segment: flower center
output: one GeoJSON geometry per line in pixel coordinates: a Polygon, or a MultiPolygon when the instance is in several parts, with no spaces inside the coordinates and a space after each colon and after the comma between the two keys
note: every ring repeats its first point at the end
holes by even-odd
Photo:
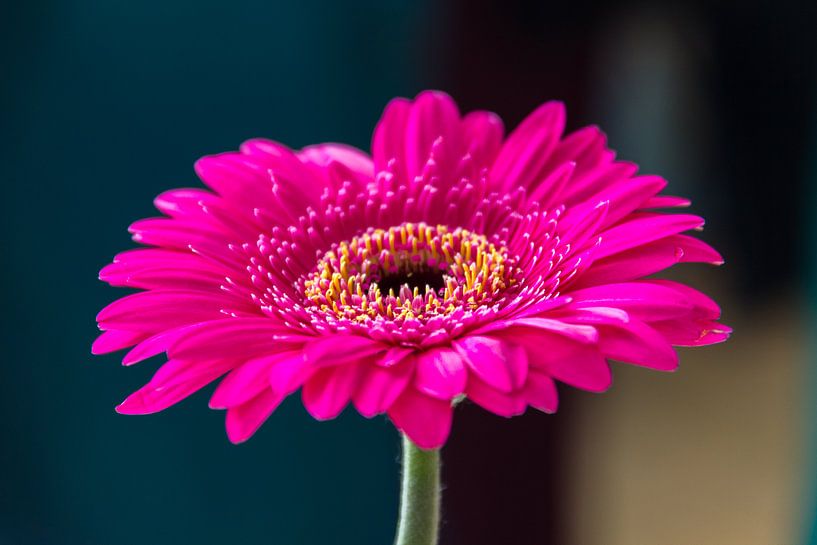
{"type": "Polygon", "coordinates": [[[488,241],[484,236],[459,228],[451,230],[441,225],[434,227],[421,223],[406,223],[386,230],[372,229],[362,235],[336,245],[321,258],[316,267],[303,281],[303,292],[310,307],[337,319],[361,322],[379,319],[394,321],[414,319],[423,320],[452,313],[459,309],[470,311],[489,304],[507,287],[515,283],[511,271],[507,250],[488,241]]]}
{"type": "Polygon", "coordinates": [[[381,293],[398,292],[404,285],[412,292],[416,289],[424,293],[428,288],[437,293],[445,287],[444,271],[440,270],[420,269],[416,270],[401,271],[395,274],[388,274],[383,276],[380,280],[376,282],[378,288],[381,293]]]}

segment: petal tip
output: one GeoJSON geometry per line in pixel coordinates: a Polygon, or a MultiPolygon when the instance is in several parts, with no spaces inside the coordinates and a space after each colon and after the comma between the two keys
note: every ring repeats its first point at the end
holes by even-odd
{"type": "Polygon", "coordinates": [[[130,397],[123,400],[120,404],[116,405],[114,409],[116,413],[123,415],[135,415],[144,414],[136,408],[132,402],[129,403],[130,397]]]}

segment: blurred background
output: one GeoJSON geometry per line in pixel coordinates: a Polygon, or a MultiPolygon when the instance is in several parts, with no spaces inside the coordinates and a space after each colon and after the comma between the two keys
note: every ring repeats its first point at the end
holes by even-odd
{"type": "Polygon", "coordinates": [[[522,1],[233,2],[41,0],[6,5],[0,18],[0,120],[3,360],[0,390],[0,545],[98,545],[391,543],[397,511],[399,438],[385,419],[366,421],[351,410],[332,423],[315,423],[294,398],[285,403],[249,443],[233,447],[223,434],[223,413],[206,410],[207,390],[157,416],[118,417],[112,407],[149,378],[157,361],[123,369],[118,356],[90,357],[97,310],[124,293],[99,283],[96,272],[118,251],[132,246],[125,227],[138,218],[154,215],[151,199],[166,188],[197,185],[191,163],[201,155],[233,149],[244,139],[261,135],[298,147],[320,141],[343,141],[365,148],[382,107],[393,95],[412,96],[424,88],[446,89],[464,109],[492,109],[512,128],[538,104],[553,97],[567,102],[571,130],[593,122],[604,128],[618,154],[670,179],[669,193],[690,196],[708,224],[702,237],[722,251],[728,264],[716,270],[694,264],[673,273],[716,296],[736,333],[728,344],[682,352],[682,368],[672,376],[617,365],[613,390],[602,396],[562,389],[563,403],[556,417],[532,413],[507,421],[467,404],[458,409],[452,437],[444,451],[445,508],[442,544],[683,545],[814,544],[817,421],[814,353],[817,175],[817,15],[814,2],[544,2],[522,1]]]}

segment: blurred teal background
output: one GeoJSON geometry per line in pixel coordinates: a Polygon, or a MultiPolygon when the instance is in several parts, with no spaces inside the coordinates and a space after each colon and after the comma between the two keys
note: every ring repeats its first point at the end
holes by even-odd
{"type": "Polygon", "coordinates": [[[133,246],[125,229],[132,221],[156,214],[151,199],[168,188],[199,185],[191,166],[201,155],[234,149],[245,139],[262,135],[296,147],[323,141],[342,141],[367,149],[372,128],[389,98],[429,88],[447,89],[465,109],[492,108],[512,127],[537,104],[554,97],[567,101],[570,128],[599,122],[621,155],[671,179],[670,193],[691,196],[708,222],[704,238],[721,249],[729,265],[717,271],[695,268],[684,277],[718,298],[737,334],[727,345],[682,353],[683,369],[673,376],[617,368],[615,389],[601,397],[565,389],[558,416],[531,414],[507,422],[467,404],[458,410],[452,437],[444,452],[445,506],[442,544],[696,545],[806,543],[814,520],[815,430],[813,348],[814,233],[817,12],[812,2],[579,2],[554,4],[532,1],[234,2],[39,0],[5,6],[0,22],[0,125],[3,360],[0,388],[0,545],[359,544],[391,543],[397,511],[399,438],[385,418],[366,421],[350,410],[332,423],[315,423],[295,398],[286,401],[248,443],[232,446],[223,432],[223,413],[206,409],[209,388],[157,416],[123,417],[112,408],[150,377],[161,359],[122,369],[118,355],[90,357],[97,310],[126,292],[99,283],[96,273],[118,252],[133,246]]]}

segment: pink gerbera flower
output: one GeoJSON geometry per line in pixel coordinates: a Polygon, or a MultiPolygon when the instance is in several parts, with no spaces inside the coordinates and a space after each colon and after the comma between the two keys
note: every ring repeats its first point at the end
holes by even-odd
{"type": "Polygon", "coordinates": [[[226,431],[234,443],[248,439],[285,397],[300,389],[304,406],[318,420],[335,418],[350,401],[365,418],[384,413],[420,447],[441,447],[450,432],[454,402],[463,397],[506,418],[523,413],[528,406],[551,413],[557,409],[556,381],[598,393],[611,386],[610,359],[666,371],[675,369],[679,362],[673,346],[699,346],[726,340],[730,329],[717,323],[720,308],[705,295],[677,282],[644,278],[680,262],[722,263],[721,256],[706,244],[683,233],[704,225],[698,215],[658,213],[657,209],[687,206],[687,200],[659,194],[667,183],[656,175],[637,175],[637,165],[616,160],[599,128],[588,127],[564,136],[565,112],[561,102],[544,103],[504,140],[502,123],[494,113],[479,111],[462,116],[451,98],[439,92],[423,92],[414,100],[396,99],[389,104],[374,132],[371,155],[345,145],[323,144],[295,151],[272,141],[250,140],[237,151],[199,159],[195,170],[209,189],[176,189],[160,195],[154,203],[166,217],[138,221],[130,227],[135,241],[150,247],[121,252],[99,277],[112,285],[145,290],[115,301],[97,315],[101,334],[93,347],[94,354],[132,347],[122,360],[127,366],[163,352],[169,357],[150,381],[116,408],[122,414],[159,412],[221,377],[209,406],[227,410],[226,431]]]}

